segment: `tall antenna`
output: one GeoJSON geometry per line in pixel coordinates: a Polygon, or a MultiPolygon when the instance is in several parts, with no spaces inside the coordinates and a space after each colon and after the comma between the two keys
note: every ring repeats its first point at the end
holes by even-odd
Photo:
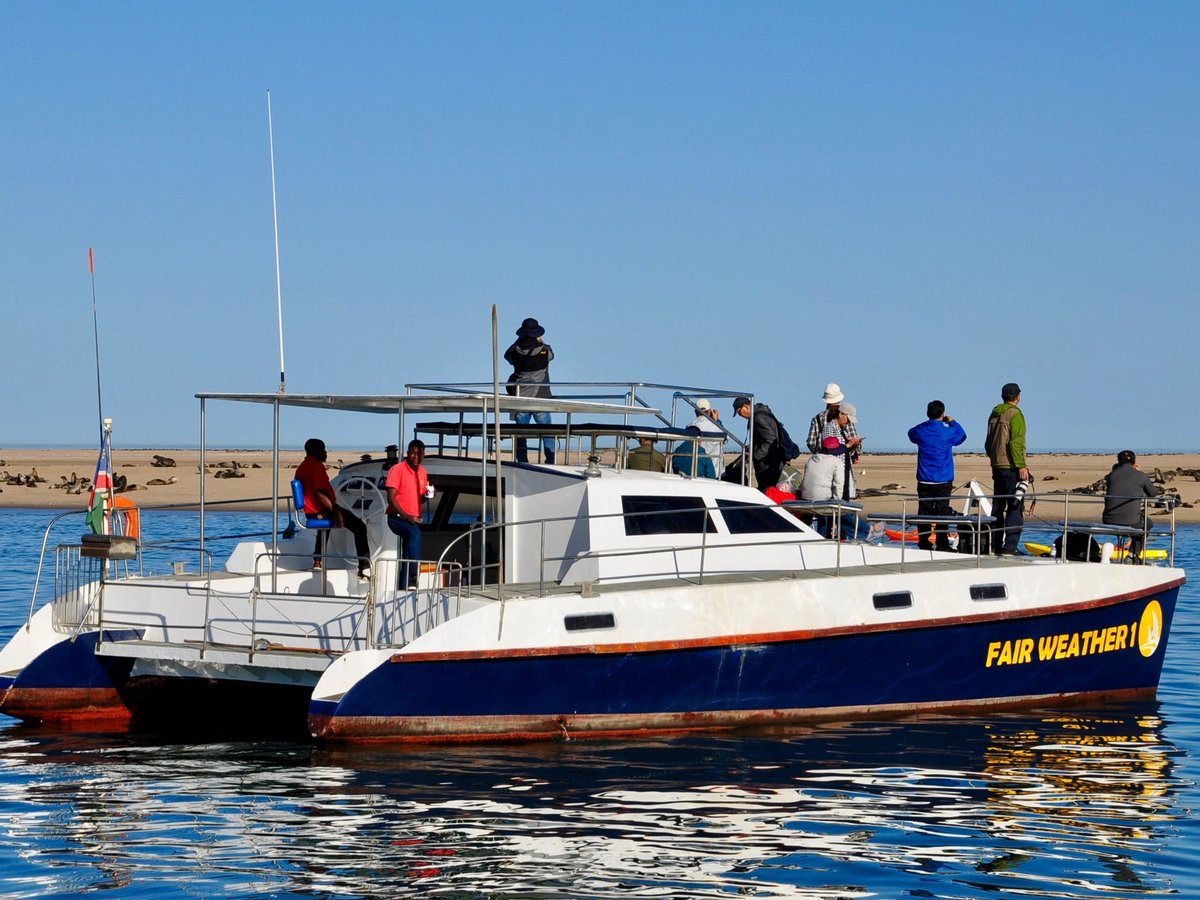
{"type": "Polygon", "coordinates": [[[98,329],[98,318],[96,296],[96,282],[95,277],[93,248],[89,247],[88,254],[88,261],[91,280],[95,352],[98,417],[102,440],[104,433],[104,420],[102,404],[101,375],[98,329]]]}
{"type": "Polygon", "coordinates": [[[280,367],[280,379],[278,393],[282,394],[286,393],[282,301],[279,238],[276,185],[274,145],[273,140],[273,127],[270,90],[267,95],[272,197],[274,228],[275,260],[277,295],[277,309],[280,367]]]}

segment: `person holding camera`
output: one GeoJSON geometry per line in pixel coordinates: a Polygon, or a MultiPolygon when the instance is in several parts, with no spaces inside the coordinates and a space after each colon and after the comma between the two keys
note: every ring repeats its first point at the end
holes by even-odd
{"type": "MultiPolygon", "coordinates": [[[[954,485],[955,474],[953,448],[966,441],[966,434],[961,425],[945,413],[945,404],[938,399],[927,404],[927,420],[908,430],[909,441],[917,445],[917,472],[918,514],[922,516],[943,516],[953,514],[949,501],[954,485]]],[[[931,533],[936,533],[936,550],[950,551],[948,527],[934,528],[929,525],[918,525],[918,546],[923,550],[934,549],[931,533]]]]}
{"type": "Polygon", "coordinates": [[[1020,408],[1021,388],[1015,383],[1006,383],[1001,390],[1002,403],[995,406],[989,416],[985,448],[991,464],[993,477],[993,513],[997,526],[992,548],[997,555],[1017,553],[1023,524],[1024,494],[1029,488],[1030,473],[1026,461],[1026,421],[1020,408]]]}

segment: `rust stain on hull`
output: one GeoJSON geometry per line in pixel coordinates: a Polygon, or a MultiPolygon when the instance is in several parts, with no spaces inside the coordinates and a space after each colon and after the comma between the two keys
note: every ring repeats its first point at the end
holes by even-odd
{"type": "Polygon", "coordinates": [[[310,735],[321,740],[350,743],[511,743],[556,740],[593,740],[659,736],[700,731],[724,731],[801,726],[817,722],[907,716],[920,714],[989,711],[1045,706],[1078,705],[1082,703],[1154,698],[1156,687],[1092,692],[935,703],[914,703],[838,708],[668,713],[631,716],[596,715],[431,717],[342,717],[310,713],[308,719],[310,735]]]}
{"type": "Polygon", "coordinates": [[[0,713],[28,722],[53,722],[98,721],[110,723],[128,723],[132,717],[131,711],[116,688],[29,688],[11,687],[0,702],[0,713]]]}

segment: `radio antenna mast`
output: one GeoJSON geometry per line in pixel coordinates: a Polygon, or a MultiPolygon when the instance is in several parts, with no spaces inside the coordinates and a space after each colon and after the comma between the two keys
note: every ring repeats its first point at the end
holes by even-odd
{"type": "Polygon", "coordinates": [[[286,390],[281,280],[280,256],[275,167],[275,159],[273,139],[273,127],[270,90],[268,90],[267,95],[271,180],[274,229],[275,268],[277,295],[277,311],[280,369],[279,394],[285,394],[286,390]]]}

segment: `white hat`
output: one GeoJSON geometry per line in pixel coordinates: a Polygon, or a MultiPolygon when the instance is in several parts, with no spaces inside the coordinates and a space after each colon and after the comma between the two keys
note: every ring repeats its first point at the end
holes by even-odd
{"type": "Polygon", "coordinates": [[[851,423],[857,423],[856,407],[848,402],[841,402],[839,408],[840,412],[845,414],[851,423]]]}
{"type": "Polygon", "coordinates": [[[701,398],[695,401],[695,407],[697,410],[706,411],[710,409],[711,405],[709,399],[701,398]]]}
{"type": "Polygon", "coordinates": [[[840,387],[837,383],[830,383],[826,385],[823,400],[826,404],[836,404],[841,403],[844,399],[844,395],[840,387]]]}

